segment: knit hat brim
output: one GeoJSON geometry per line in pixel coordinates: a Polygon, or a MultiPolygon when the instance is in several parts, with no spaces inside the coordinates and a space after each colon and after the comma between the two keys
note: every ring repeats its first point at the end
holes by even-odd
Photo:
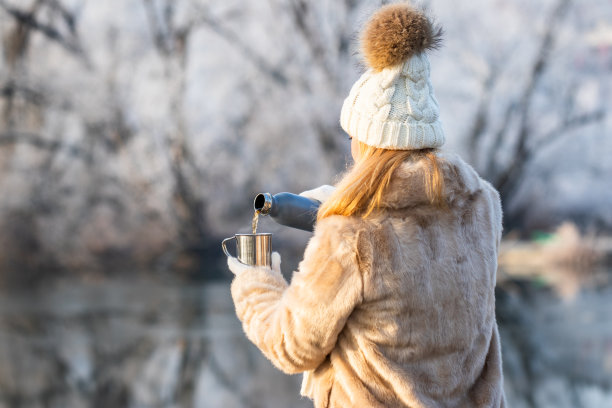
{"type": "Polygon", "coordinates": [[[346,99],[341,114],[340,123],[345,132],[360,141],[371,146],[393,150],[413,150],[427,148],[437,148],[443,146],[445,139],[441,121],[437,120],[431,123],[418,122],[414,123],[386,120],[382,121],[367,115],[361,114],[349,105],[353,102],[346,99]]]}

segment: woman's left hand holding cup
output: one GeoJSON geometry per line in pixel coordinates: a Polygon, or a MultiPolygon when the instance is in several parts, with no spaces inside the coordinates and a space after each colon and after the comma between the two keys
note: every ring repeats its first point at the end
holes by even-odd
{"type": "MultiPolygon", "coordinates": [[[[236,257],[228,256],[228,266],[230,270],[233,274],[237,276],[244,272],[247,272],[255,268],[261,268],[270,269],[265,266],[253,266],[247,265],[239,261],[236,257]]],[[[281,255],[277,252],[273,252],[271,256],[271,270],[281,274],[280,263],[281,265],[281,255]]]]}

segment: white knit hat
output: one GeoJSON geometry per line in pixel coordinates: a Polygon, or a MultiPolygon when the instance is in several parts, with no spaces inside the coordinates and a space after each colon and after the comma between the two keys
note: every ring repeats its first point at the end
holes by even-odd
{"type": "Polygon", "coordinates": [[[428,18],[421,12],[416,10],[406,3],[389,5],[382,8],[370,19],[362,36],[362,50],[370,67],[353,86],[342,107],[340,123],[343,129],[351,136],[368,145],[387,149],[406,150],[441,147],[445,141],[442,125],[439,119],[439,105],[434,95],[430,77],[430,65],[425,50],[435,48],[440,44],[441,29],[436,29],[428,18]]]}

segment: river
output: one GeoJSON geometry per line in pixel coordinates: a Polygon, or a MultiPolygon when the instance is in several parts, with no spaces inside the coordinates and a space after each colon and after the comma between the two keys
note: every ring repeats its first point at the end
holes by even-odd
{"type": "MultiPolygon", "coordinates": [[[[170,280],[137,278],[131,279],[115,278],[82,282],[60,281],[35,290],[0,292],[0,408],[154,407],[261,408],[312,407],[308,401],[299,397],[300,376],[287,376],[277,371],[246,339],[235,316],[227,283],[187,284],[170,280]]],[[[584,288],[570,300],[560,297],[551,289],[534,281],[510,279],[498,291],[498,317],[503,345],[507,397],[511,407],[612,407],[612,287],[607,284],[584,288]]]]}

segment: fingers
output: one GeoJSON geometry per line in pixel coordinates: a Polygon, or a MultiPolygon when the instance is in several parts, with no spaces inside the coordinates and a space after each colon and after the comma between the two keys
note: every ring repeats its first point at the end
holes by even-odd
{"type": "MultiPolygon", "coordinates": [[[[253,268],[268,268],[264,267],[259,267],[246,265],[241,262],[235,257],[227,257],[227,261],[228,267],[232,273],[236,275],[240,274],[253,268]]],[[[281,257],[278,252],[273,252],[271,258],[271,269],[280,273],[281,257]]]]}
{"type": "Polygon", "coordinates": [[[237,275],[243,272],[249,268],[249,267],[241,263],[237,258],[229,256],[227,259],[228,266],[231,272],[237,275]]]}
{"type": "Polygon", "coordinates": [[[277,252],[273,252],[271,258],[272,269],[280,273],[281,271],[281,257],[279,253],[277,252]]]}
{"type": "Polygon", "coordinates": [[[324,185],[317,188],[300,193],[300,195],[305,197],[319,201],[323,203],[334,193],[335,187],[328,185],[324,185]]]}

